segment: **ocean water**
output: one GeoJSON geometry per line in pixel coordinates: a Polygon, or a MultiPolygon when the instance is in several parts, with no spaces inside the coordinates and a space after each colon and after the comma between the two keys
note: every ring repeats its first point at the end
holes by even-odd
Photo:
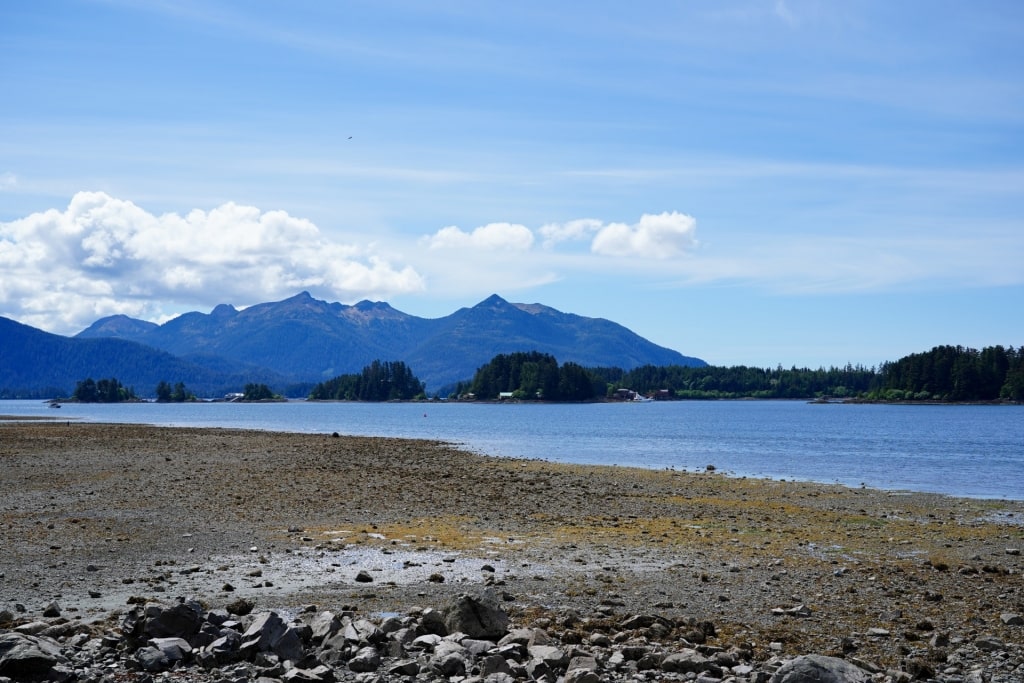
{"type": "Polygon", "coordinates": [[[923,491],[970,497],[1024,500],[1024,406],[821,405],[795,401],[714,401],[548,405],[427,403],[304,403],[231,404],[225,403],[84,405],[67,403],[58,411],[39,401],[0,401],[0,414],[47,417],[56,419],[180,426],[238,427],[282,431],[438,439],[487,455],[591,464],[609,464],[663,469],[702,470],[710,465],[730,475],[825,482],[894,490],[923,491]]]}

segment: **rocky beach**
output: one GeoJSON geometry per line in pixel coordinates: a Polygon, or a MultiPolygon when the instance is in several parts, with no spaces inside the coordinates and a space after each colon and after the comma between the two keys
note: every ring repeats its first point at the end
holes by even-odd
{"type": "Polygon", "coordinates": [[[818,680],[1004,683],[1024,680],[1024,559],[1024,503],[729,477],[720,474],[574,465],[479,456],[445,443],[339,435],[0,420],[0,680],[129,681],[359,680],[618,681],[632,680],[793,681],[825,671],[818,680]]]}

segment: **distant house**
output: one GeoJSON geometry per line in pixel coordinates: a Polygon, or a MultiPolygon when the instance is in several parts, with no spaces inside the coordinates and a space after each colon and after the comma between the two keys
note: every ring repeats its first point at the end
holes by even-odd
{"type": "Polygon", "coordinates": [[[514,393],[512,392],[499,392],[498,397],[499,400],[509,400],[513,399],[514,393]]]}

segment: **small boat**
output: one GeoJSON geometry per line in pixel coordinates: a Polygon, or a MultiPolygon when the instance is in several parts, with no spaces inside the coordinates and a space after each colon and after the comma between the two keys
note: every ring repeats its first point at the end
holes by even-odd
{"type": "Polygon", "coordinates": [[[52,409],[58,409],[62,407],[62,405],[58,402],[51,402],[48,406],[52,409]]]}

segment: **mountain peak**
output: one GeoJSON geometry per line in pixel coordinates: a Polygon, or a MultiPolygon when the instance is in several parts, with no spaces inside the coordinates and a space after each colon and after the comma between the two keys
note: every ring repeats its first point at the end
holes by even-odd
{"type": "Polygon", "coordinates": [[[493,294],[475,306],[475,308],[498,308],[508,306],[510,302],[508,302],[497,294],[493,294]]]}
{"type": "Polygon", "coordinates": [[[210,315],[216,317],[229,317],[239,312],[231,304],[219,304],[212,310],[210,315]]]}
{"type": "Polygon", "coordinates": [[[133,318],[122,314],[117,314],[99,319],[87,328],[78,333],[76,337],[90,338],[97,337],[132,338],[157,328],[158,324],[133,318]]]}

